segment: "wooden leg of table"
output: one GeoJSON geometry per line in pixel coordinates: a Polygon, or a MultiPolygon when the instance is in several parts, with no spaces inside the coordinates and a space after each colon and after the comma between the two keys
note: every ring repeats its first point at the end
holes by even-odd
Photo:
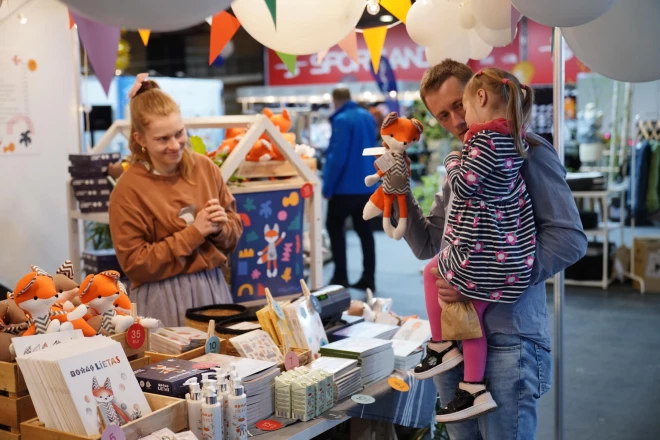
{"type": "Polygon", "coordinates": [[[606,196],[601,199],[601,205],[603,224],[603,244],[604,248],[603,261],[603,273],[602,286],[603,290],[607,290],[609,283],[609,239],[608,216],[609,205],[608,204],[608,197],[606,196]]]}

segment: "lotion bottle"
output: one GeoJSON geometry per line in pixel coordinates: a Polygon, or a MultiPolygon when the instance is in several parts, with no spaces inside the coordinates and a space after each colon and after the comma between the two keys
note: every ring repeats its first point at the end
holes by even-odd
{"type": "Polygon", "coordinates": [[[218,401],[221,405],[223,410],[223,435],[225,439],[229,439],[229,427],[228,404],[228,399],[230,392],[227,380],[229,374],[225,375],[221,368],[215,368],[217,374],[219,390],[218,391],[218,401]]]}
{"type": "Polygon", "coordinates": [[[233,381],[233,390],[228,399],[229,434],[230,434],[229,440],[247,440],[248,436],[247,429],[247,398],[240,378],[235,378],[233,381]]]}
{"type": "Polygon", "coordinates": [[[189,427],[198,439],[202,438],[203,427],[202,418],[202,406],[204,402],[202,398],[202,393],[196,377],[192,377],[183,384],[189,386],[190,393],[186,394],[187,409],[188,411],[189,427]]]}
{"type": "Polygon", "coordinates": [[[202,411],[203,429],[202,440],[223,440],[222,410],[221,406],[217,399],[216,389],[212,386],[208,386],[204,392],[205,401],[202,407],[202,411]]]}
{"type": "Polygon", "coordinates": [[[211,376],[215,376],[217,374],[210,372],[212,373],[203,373],[202,376],[202,387],[201,391],[204,396],[204,391],[209,387],[214,387],[217,391],[217,380],[213,379],[211,379],[211,376]]]}

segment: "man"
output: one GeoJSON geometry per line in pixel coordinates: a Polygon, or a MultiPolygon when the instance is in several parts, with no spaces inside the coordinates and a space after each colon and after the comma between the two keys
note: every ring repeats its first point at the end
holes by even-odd
{"type": "MultiPolygon", "coordinates": [[[[485,376],[489,383],[489,390],[498,406],[496,410],[475,420],[447,425],[451,440],[501,440],[514,439],[529,440],[535,437],[537,422],[537,400],[550,389],[552,371],[547,316],[545,280],[574,263],[585,255],[587,242],[571,192],[565,181],[565,171],[551,145],[532,133],[527,133],[531,149],[521,171],[533,204],[537,236],[536,255],[530,286],[515,304],[492,304],[485,313],[484,322],[488,343],[488,356],[485,376]]],[[[454,136],[462,140],[468,129],[462,102],[463,91],[473,73],[468,66],[451,60],[446,60],[426,71],[420,86],[420,95],[427,108],[439,123],[454,136]]],[[[418,204],[412,197],[408,196],[408,227],[404,237],[415,255],[421,259],[431,259],[445,246],[442,239],[446,214],[451,202],[449,185],[444,185],[442,196],[438,194],[429,215],[425,216],[418,204]]],[[[454,399],[459,382],[463,379],[463,364],[434,377],[443,406],[454,399]]],[[[435,268],[439,298],[447,303],[468,300],[447,284],[435,268]]]]}
{"type": "Polygon", "coordinates": [[[332,134],[328,148],[323,173],[323,196],[328,199],[327,226],[335,267],[331,283],[345,286],[349,285],[347,272],[346,245],[344,226],[347,217],[351,216],[353,227],[360,239],[363,253],[363,272],[359,281],[351,286],[363,290],[370,289],[375,291],[375,243],[371,227],[362,217],[363,209],[373,190],[365,186],[364,177],[374,172],[373,157],[363,156],[362,152],[366,148],[374,146],[374,136],[376,125],[374,117],[367,111],[351,100],[350,91],[345,88],[336,88],[332,94],[335,112],[331,117],[332,134]]]}

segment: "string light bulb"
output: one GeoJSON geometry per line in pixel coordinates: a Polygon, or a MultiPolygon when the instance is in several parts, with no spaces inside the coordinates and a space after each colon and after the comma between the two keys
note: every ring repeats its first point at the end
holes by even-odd
{"type": "Polygon", "coordinates": [[[378,0],[368,0],[366,8],[368,13],[371,15],[377,15],[380,11],[380,6],[378,0]]]}
{"type": "Polygon", "coordinates": [[[27,19],[24,14],[20,13],[18,13],[17,15],[18,21],[19,19],[20,24],[26,24],[28,20],[27,19]]]}

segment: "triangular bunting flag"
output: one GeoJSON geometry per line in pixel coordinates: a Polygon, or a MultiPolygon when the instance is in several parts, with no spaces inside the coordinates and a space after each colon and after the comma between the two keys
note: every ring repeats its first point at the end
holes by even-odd
{"type": "Polygon", "coordinates": [[[145,47],[149,45],[148,44],[150,36],[151,31],[148,29],[138,29],[139,34],[145,47]]]}
{"type": "Polygon", "coordinates": [[[522,14],[512,5],[511,8],[511,22],[510,20],[511,26],[510,28],[511,32],[511,41],[515,38],[518,22],[522,14]]]}
{"type": "Polygon", "coordinates": [[[296,66],[296,62],[297,56],[295,55],[287,54],[276,51],[277,54],[281,60],[286,66],[291,74],[295,73],[296,66]]]}
{"type": "Polygon", "coordinates": [[[0,7],[1,7],[4,1],[5,0],[0,0],[0,7]]]}
{"type": "Polygon", "coordinates": [[[330,49],[327,49],[318,53],[317,54],[317,64],[321,64],[327,54],[328,54],[329,50],[330,49]]]}
{"type": "Polygon", "coordinates": [[[213,63],[220,54],[225,46],[233,37],[240,27],[238,19],[226,11],[223,11],[213,16],[211,24],[210,40],[209,59],[209,66],[213,63]]]}
{"type": "Polygon", "coordinates": [[[114,76],[120,36],[120,31],[119,27],[109,26],[89,19],[73,12],[71,12],[79,33],[80,39],[87,53],[90,63],[107,96],[110,86],[110,84],[114,76]]]}
{"type": "Polygon", "coordinates": [[[351,30],[351,32],[338,43],[339,47],[347,53],[350,58],[354,61],[359,64],[357,37],[355,30],[351,30]]]}
{"type": "MultiPolygon", "coordinates": [[[[69,29],[72,29],[74,27],[75,23],[72,15],[70,11],[68,12],[69,20],[69,29]]],[[[2,2],[2,1],[3,0],[0,0],[0,6],[2,2]]]]}
{"type": "Polygon", "coordinates": [[[411,0],[380,0],[380,5],[382,6],[389,12],[399,20],[405,24],[406,22],[406,17],[408,12],[411,7],[411,0]]]}
{"type": "Polygon", "coordinates": [[[205,19],[205,21],[209,24],[207,25],[211,26],[213,17],[211,16],[210,16],[205,19]]]}
{"type": "Polygon", "coordinates": [[[276,12],[277,6],[276,7],[277,0],[265,0],[266,3],[274,23],[275,28],[277,28],[277,16],[276,12]]]}
{"type": "Polygon", "coordinates": [[[381,56],[388,29],[387,26],[381,26],[379,27],[369,28],[363,30],[363,35],[366,44],[371,56],[372,65],[376,74],[378,73],[381,56]]]}

